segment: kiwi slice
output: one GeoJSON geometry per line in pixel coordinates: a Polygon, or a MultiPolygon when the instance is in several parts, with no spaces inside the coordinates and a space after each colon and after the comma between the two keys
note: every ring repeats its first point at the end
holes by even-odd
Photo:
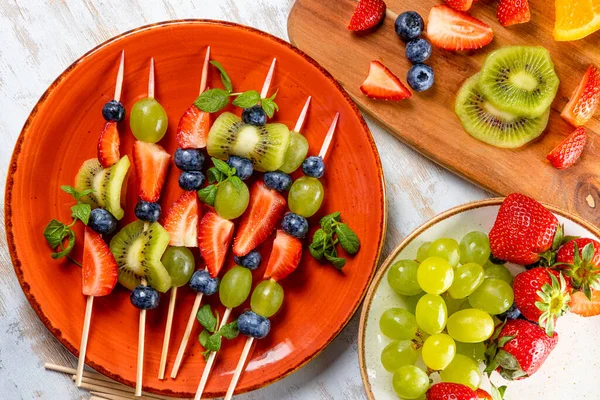
{"type": "Polygon", "coordinates": [[[514,148],[519,147],[539,136],[547,126],[550,111],[548,109],[542,116],[535,118],[529,118],[512,114],[498,109],[487,100],[478,87],[479,75],[478,73],[465,81],[458,94],[455,105],[455,110],[465,130],[472,136],[479,140],[497,147],[508,148],[514,148]]]}
{"type": "Polygon", "coordinates": [[[227,159],[231,154],[231,149],[236,140],[239,130],[245,125],[239,117],[229,112],[224,112],[215,120],[208,134],[207,141],[207,151],[210,156],[222,159],[227,159]]]}
{"type": "Polygon", "coordinates": [[[542,47],[526,46],[514,46],[500,49],[490,54],[485,61],[479,77],[479,89],[492,105],[498,109],[516,115],[533,118],[542,116],[549,108],[556,95],[560,81],[555,72],[553,63],[548,50],[542,47]]]}
{"type": "Polygon", "coordinates": [[[77,191],[81,192],[88,189],[92,189],[95,191],[89,195],[83,197],[81,200],[94,208],[100,207],[104,205],[100,203],[100,198],[96,195],[101,192],[102,184],[104,179],[105,171],[97,159],[94,158],[84,161],[76,176],[74,186],[77,191]]]}
{"type": "Polygon", "coordinates": [[[119,221],[124,215],[124,211],[121,205],[121,198],[125,199],[126,181],[130,165],[129,157],[125,154],[119,161],[109,168],[106,169],[102,180],[102,187],[97,196],[99,199],[102,206],[114,216],[119,221]]]}
{"type": "Polygon", "coordinates": [[[171,278],[160,260],[169,243],[170,237],[166,230],[157,222],[149,223],[146,230],[144,221],[135,221],[122,228],[112,239],[110,243],[110,249],[116,259],[119,269],[118,280],[122,285],[131,290],[140,285],[142,277],[147,279],[148,284],[157,290],[164,293],[171,287],[171,278]]]}

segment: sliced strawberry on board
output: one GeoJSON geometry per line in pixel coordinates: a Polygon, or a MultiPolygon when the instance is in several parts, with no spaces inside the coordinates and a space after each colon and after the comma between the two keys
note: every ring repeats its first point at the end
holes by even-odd
{"type": "Polygon", "coordinates": [[[170,236],[170,246],[198,247],[198,227],[201,215],[201,209],[196,191],[185,191],[182,195],[171,207],[167,212],[165,217],[163,226],[170,236]]]}
{"type": "Polygon", "coordinates": [[[99,138],[97,152],[98,159],[101,165],[105,168],[109,168],[120,159],[120,138],[116,122],[107,122],[99,138]]]}
{"type": "Polygon", "coordinates": [[[198,236],[198,244],[200,252],[206,263],[207,268],[212,278],[217,276],[223,266],[233,237],[234,225],[232,221],[220,217],[216,212],[210,211],[201,219],[198,236]]]}
{"type": "Polygon", "coordinates": [[[457,383],[441,382],[431,386],[427,392],[426,399],[429,400],[477,400],[477,395],[470,387],[457,383]]]}
{"type": "Polygon", "coordinates": [[[529,22],[531,17],[528,0],[500,0],[497,9],[497,19],[504,27],[512,25],[529,22]]]}
{"type": "Polygon", "coordinates": [[[402,100],[410,97],[411,93],[403,83],[386,67],[380,61],[371,61],[368,76],[360,87],[360,90],[366,95],[371,98],[385,100],[402,100]]]}
{"type": "Polygon", "coordinates": [[[473,0],[444,0],[444,4],[445,3],[450,7],[456,10],[465,12],[469,10],[473,4],[473,0]]]}
{"type": "Polygon", "coordinates": [[[492,396],[486,391],[480,388],[478,388],[475,392],[476,395],[478,400],[493,400],[492,396]]]}
{"type": "Polygon", "coordinates": [[[585,128],[579,127],[570,135],[550,152],[546,157],[553,166],[558,169],[565,169],[575,164],[580,157],[587,141],[587,134],[585,128]]]}
{"type": "Polygon", "coordinates": [[[250,203],[240,222],[234,241],[233,251],[236,256],[241,257],[253,250],[266,240],[275,230],[279,224],[286,210],[286,200],[280,193],[274,190],[267,188],[262,181],[257,181],[252,187],[250,195],[250,203]]]}
{"type": "Polygon", "coordinates": [[[267,267],[264,275],[264,279],[274,279],[276,282],[282,280],[295,270],[298,266],[302,256],[302,241],[287,234],[281,230],[277,230],[277,234],[273,244],[273,248],[269,258],[267,267]]]}
{"type": "Polygon", "coordinates": [[[82,291],[85,296],[104,296],[110,294],[117,283],[118,271],[117,263],[109,247],[99,234],[86,226],[84,236],[84,244],[82,264],[82,291]]]}
{"type": "Polygon", "coordinates": [[[588,299],[583,292],[577,292],[572,295],[570,304],[569,304],[571,312],[584,317],[590,317],[600,315],[600,290],[592,290],[591,295],[591,300],[588,299]]]}
{"type": "Polygon", "coordinates": [[[177,129],[176,138],[179,147],[184,149],[201,148],[206,147],[207,136],[210,129],[210,114],[198,109],[193,103],[186,111],[180,120],[177,129]]]}
{"type": "Polygon", "coordinates": [[[595,66],[591,65],[586,72],[581,82],[578,87],[573,93],[570,100],[562,111],[561,116],[575,127],[581,126],[587,123],[593,116],[600,102],[600,72],[595,66]]]}
{"type": "Polygon", "coordinates": [[[383,0],[359,0],[347,29],[354,31],[364,31],[375,27],[381,23],[385,15],[386,9],[386,5],[383,0]]]}
{"type": "Polygon", "coordinates": [[[164,184],[169,166],[170,156],[161,145],[136,140],[134,144],[134,161],[138,183],[138,194],[141,199],[148,202],[155,202],[159,199],[162,188],[164,184]]]}
{"type": "Polygon", "coordinates": [[[478,49],[488,44],[493,40],[494,34],[490,26],[483,22],[465,13],[453,9],[445,5],[438,5],[431,9],[427,26],[427,36],[432,44],[440,48],[448,50],[467,50],[478,49]]]}

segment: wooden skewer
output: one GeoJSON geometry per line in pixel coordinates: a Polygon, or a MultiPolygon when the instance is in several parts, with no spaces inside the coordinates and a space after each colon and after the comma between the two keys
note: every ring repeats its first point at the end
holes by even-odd
{"type": "MultiPolygon", "coordinates": [[[[72,375],[76,375],[77,371],[76,369],[55,364],[47,363],[44,365],[45,369],[53,371],[58,372],[64,373],[72,375]]],[[[113,382],[116,382],[111,379],[103,375],[96,372],[88,371],[84,371],[83,374],[84,377],[113,382]]]]}
{"type": "Polygon", "coordinates": [[[339,117],[339,112],[337,112],[335,117],[329,129],[325,138],[319,154],[319,155],[323,160],[327,154],[329,148],[334,134],[339,117]]]}
{"type": "Polygon", "coordinates": [[[95,395],[91,395],[89,398],[89,400],[110,400],[110,399],[106,397],[102,397],[95,395]]]}
{"type": "Polygon", "coordinates": [[[271,84],[274,72],[274,70],[276,62],[276,58],[274,58],[271,65],[266,78],[263,85],[260,95],[261,98],[266,98],[267,95],[271,84]]]}
{"type": "Polygon", "coordinates": [[[116,82],[115,89],[114,98],[117,102],[120,101],[122,90],[124,75],[124,60],[125,54],[124,49],[121,54],[120,64],[119,67],[116,82]]]}
{"type": "Polygon", "coordinates": [[[399,15],[388,8],[386,8],[386,17],[393,19],[395,21],[397,18],[398,16],[399,15]]]}
{"type": "Polygon", "coordinates": [[[155,83],[154,62],[154,58],[151,58],[150,63],[149,75],[148,86],[148,98],[154,98],[155,96],[155,83]]]}
{"type": "Polygon", "coordinates": [[[248,356],[253,343],[254,339],[253,337],[248,337],[239,360],[237,365],[232,379],[229,386],[224,400],[229,400],[231,399],[245,365],[248,356]]]}
{"type": "Polygon", "coordinates": [[[295,126],[294,129],[295,132],[300,132],[304,123],[312,97],[313,96],[309,96],[306,101],[304,106],[299,116],[295,126]]]}
{"type": "Polygon", "coordinates": [[[89,333],[93,304],[94,296],[87,296],[85,313],[83,325],[81,342],[75,383],[77,387],[81,386],[82,379],[85,362],[85,358],[89,333]]]}
{"type": "MultiPolygon", "coordinates": [[[[138,345],[137,366],[136,375],[136,379],[135,396],[141,396],[142,392],[143,374],[144,345],[145,339],[146,309],[140,309],[139,320],[138,345]]],[[[146,281],[144,277],[141,280],[142,285],[146,285],[146,281]]]]}
{"type": "Polygon", "coordinates": [[[122,396],[113,394],[104,393],[102,392],[90,391],[90,394],[98,396],[102,396],[109,400],[128,400],[135,399],[135,397],[131,395],[126,396],[122,396]]]}
{"type": "Polygon", "coordinates": [[[171,371],[170,377],[174,380],[176,377],[182,361],[191,333],[202,299],[203,295],[201,292],[198,292],[195,299],[186,327],[182,340],[179,347],[175,362],[171,371]]]}
{"type": "MultiPolygon", "coordinates": [[[[91,378],[84,378],[83,383],[100,387],[98,391],[102,396],[103,389],[111,389],[123,392],[123,396],[127,395],[134,399],[134,389],[128,386],[126,386],[115,381],[110,382],[98,380],[91,378]]],[[[145,392],[142,392],[144,398],[160,400],[171,399],[171,398],[164,396],[149,393],[145,392]]],[[[74,375],[72,378],[74,379],[74,375]]]]}
{"type": "Polygon", "coordinates": [[[208,73],[208,70],[210,58],[210,46],[208,46],[206,51],[205,58],[202,71],[202,74],[200,87],[199,94],[202,94],[206,89],[208,73]]]}
{"type": "Polygon", "coordinates": [[[163,343],[159,370],[158,379],[163,380],[165,376],[165,371],[170,339],[173,319],[176,301],[177,291],[177,287],[173,287],[171,290],[170,299],[163,343]]]}

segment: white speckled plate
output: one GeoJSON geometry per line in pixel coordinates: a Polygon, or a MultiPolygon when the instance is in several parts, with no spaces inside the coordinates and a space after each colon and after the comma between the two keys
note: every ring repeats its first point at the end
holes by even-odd
{"type": "MultiPolygon", "coordinates": [[[[359,359],[362,377],[368,398],[380,400],[399,399],[392,387],[392,375],[383,368],[380,362],[381,350],[392,341],[381,333],[379,327],[379,318],[386,309],[393,307],[409,307],[404,297],[395,293],[387,283],[387,273],[390,266],[396,261],[402,259],[414,259],[418,248],[423,242],[430,241],[440,237],[451,237],[459,240],[467,233],[474,230],[489,232],[495,219],[502,199],[498,198],[467,204],[450,210],[437,216],[412,232],[392,253],[384,263],[373,280],[365,299],[361,316],[359,331],[359,359]]],[[[583,318],[573,314],[569,314],[560,319],[557,325],[560,339],[557,346],[541,369],[530,378],[516,382],[510,382],[505,396],[506,400],[567,399],[579,400],[590,399],[600,399],[600,384],[597,376],[600,371],[600,317],[590,318],[583,318]]],[[[577,216],[547,205],[565,227],[566,234],[590,237],[600,239],[600,230],[577,216]]],[[[497,385],[508,384],[495,372],[491,378],[497,385]]],[[[489,385],[485,378],[481,388],[488,389],[489,385]]]]}

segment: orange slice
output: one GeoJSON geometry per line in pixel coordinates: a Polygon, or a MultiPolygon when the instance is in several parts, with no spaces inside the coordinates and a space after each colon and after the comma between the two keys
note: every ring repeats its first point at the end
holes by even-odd
{"type": "Polygon", "coordinates": [[[600,0],[556,0],[556,20],[554,34],[554,38],[558,41],[570,41],[580,39],[600,29],[600,0]]]}

